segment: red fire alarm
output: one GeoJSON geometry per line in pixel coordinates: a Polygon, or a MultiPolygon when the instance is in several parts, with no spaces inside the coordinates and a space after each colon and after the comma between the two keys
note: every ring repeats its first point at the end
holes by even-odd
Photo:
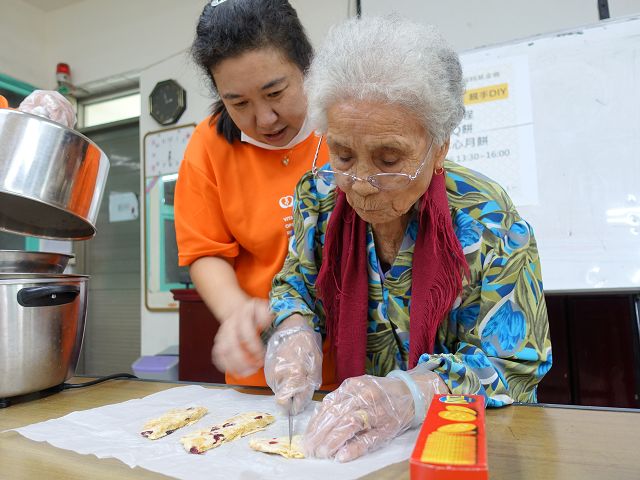
{"type": "Polygon", "coordinates": [[[69,65],[65,63],[58,63],[56,69],[56,78],[58,86],[58,91],[64,90],[67,92],[71,89],[72,85],[71,80],[71,73],[69,65]]]}

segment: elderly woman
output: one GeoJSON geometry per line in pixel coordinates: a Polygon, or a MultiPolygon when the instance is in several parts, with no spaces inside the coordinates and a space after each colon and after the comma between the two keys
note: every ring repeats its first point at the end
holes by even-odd
{"type": "Polygon", "coordinates": [[[488,406],[497,407],[517,401],[536,402],[536,386],[551,365],[551,349],[538,253],[531,227],[521,218],[503,189],[490,179],[446,160],[450,135],[463,116],[463,78],[458,57],[435,30],[394,18],[352,20],[333,30],[313,62],[306,82],[310,115],[326,143],[330,152],[330,163],[303,176],[297,187],[294,209],[295,232],[284,267],[274,280],[271,297],[275,331],[267,348],[265,373],[279,403],[301,412],[319,383],[322,360],[321,337],[330,338],[332,355],[340,388],[326,397],[308,425],[304,440],[305,450],[312,456],[348,461],[378,447],[409,428],[420,424],[434,393],[484,394],[488,406]]]}

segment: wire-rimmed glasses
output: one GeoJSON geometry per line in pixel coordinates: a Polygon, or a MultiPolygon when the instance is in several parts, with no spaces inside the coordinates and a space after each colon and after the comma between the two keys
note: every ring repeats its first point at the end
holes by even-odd
{"type": "Polygon", "coordinates": [[[385,173],[383,172],[371,175],[365,178],[361,178],[348,172],[342,172],[329,169],[319,169],[316,164],[319,151],[323,138],[321,135],[317,146],[312,165],[312,173],[317,177],[323,179],[326,183],[341,186],[345,186],[349,187],[357,181],[367,182],[378,189],[387,191],[400,189],[407,186],[418,177],[424,168],[429,157],[433,143],[432,139],[424,159],[413,175],[405,173],[385,173]]]}

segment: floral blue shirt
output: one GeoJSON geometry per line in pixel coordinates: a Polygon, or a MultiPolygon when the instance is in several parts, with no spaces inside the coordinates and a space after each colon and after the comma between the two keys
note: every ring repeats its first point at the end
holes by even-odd
{"type": "MultiPolygon", "coordinates": [[[[425,352],[419,360],[441,376],[454,394],[484,394],[488,406],[498,407],[515,401],[536,402],[536,386],[552,364],[551,344],[537,248],[532,229],[520,216],[501,187],[481,174],[447,161],[445,165],[447,191],[453,225],[469,266],[470,275],[463,283],[463,290],[448,316],[439,327],[434,352],[425,352]]],[[[271,307],[276,315],[274,326],[294,313],[306,316],[314,327],[324,334],[325,317],[321,301],[316,298],[315,281],[321,265],[325,233],[335,202],[335,187],[307,173],[297,186],[294,208],[294,232],[282,271],[275,277],[271,293],[271,307]]],[[[411,271],[418,224],[415,214],[408,223],[398,255],[391,266],[384,272],[378,259],[371,227],[367,232],[369,303],[366,370],[369,374],[382,376],[394,369],[407,369],[409,346],[409,322],[411,271]]]]}

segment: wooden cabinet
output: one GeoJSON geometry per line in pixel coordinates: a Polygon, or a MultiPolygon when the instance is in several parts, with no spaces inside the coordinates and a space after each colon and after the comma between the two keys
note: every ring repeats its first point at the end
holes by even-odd
{"type": "Polygon", "coordinates": [[[179,380],[186,381],[216,383],[225,383],[224,373],[218,371],[211,361],[211,351],[214,339],[220,324],[213,316],[198,294],[195,289],[178,289],[172,291],[175,300],[179,301],[179,380]]]}
{"type": "Polygon", "coordinates": [[[547,299],[554,365],[539,386],[538,396],[539,402],[618,407],[640,408],[640,347],[635,299],[633,295],[555,295],[547,294],[547,299]]]}
{"type": "Polygon", "coordinates": [[[553,364],[551,369],[544,377],[538,388],[538,400],[543,403],[566,404],[574,404],[574,393],[571,388],[573,379],[570,360],[570,356],[566,297],[546,295],[546,301],[548,313],[552,346],[553,364]]]}

